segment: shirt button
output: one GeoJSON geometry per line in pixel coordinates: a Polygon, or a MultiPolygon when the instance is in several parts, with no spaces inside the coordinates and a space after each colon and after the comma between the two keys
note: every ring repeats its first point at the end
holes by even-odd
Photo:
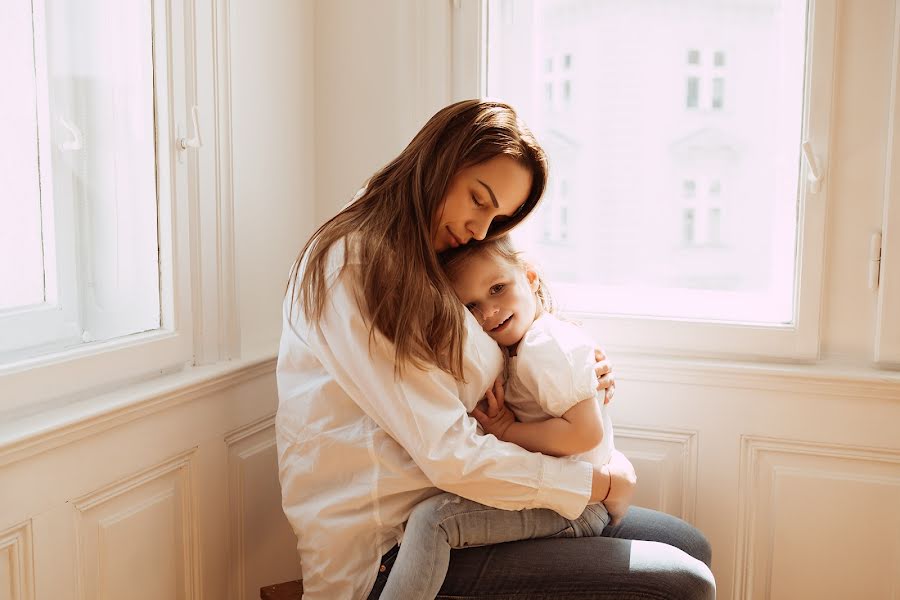
{"type": "Polygon", "coordinates": [[[379,571],[383,573],[384,572],[386,571],[386,565],[382,564],[379,569],[379,571]]]}

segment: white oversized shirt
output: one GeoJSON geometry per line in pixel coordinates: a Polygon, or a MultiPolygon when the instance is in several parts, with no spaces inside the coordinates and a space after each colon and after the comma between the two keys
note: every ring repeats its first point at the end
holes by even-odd
{"type": "Polygon", "coordinates": [[[345,270],[343,242],[332,246],[325,274],[329,292],[323,315],[315,324],[308,321],[297,305],[288,318],[289,299],[285,303],[284,322],[277,368],[279,406],[276,418],[276,435],[283,509],[297,536],[306,599],[363,599],[373,586],[381,555],[398,541],[411,509],[419,502],[442,489],[490,506],[512,510],[543,507],[553,509],[568,518],[578,518],[589,500],[593,473],[590,463],[545,456],[476,432],[476,422],[468,414],[502,370],[502,354],[496,345],[469,314],[466,319],[465,384],[438,369],[420,370],[409,365],[400,379],[395,379],[394,346],[378,333],[369,346],[369,329],[354,299],[356,276],[365,266],[350,257],[345,270]]]}
{"type": "Polygon", "coordinates": [[[597,392],[596,385],[594,343],[582,329],[573,323],[561,320],[552,314],[544,313],[533,323],[517,346],[516,355],[508,359],[505,402],[520,422],[535,422],[561,416],[581,401],[598,402],[602,416],[604,433],[601,443],[589,451],[569,458],[589,461],[599,466],[609,462],[614,445],[612,424],[603,400],[604,391],[597,392]]]}

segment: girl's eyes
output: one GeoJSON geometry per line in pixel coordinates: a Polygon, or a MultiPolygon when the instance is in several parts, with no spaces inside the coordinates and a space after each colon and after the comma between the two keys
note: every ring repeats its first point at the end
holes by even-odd
{"type": "Polygon", "coordinates": [[[477,196],[473,193],[471,196],[471,198],[475,206],[480,208],[484,205],[478,200],[477,196]]]}
{"type": "Polygon", "coordinates": [[[476,304],[474,303],[469,303],[465,305],[465,308],[472,312],[476,309],[476,304]]]}
{"type": "Polygon", "coordinates": [[[499,293],[505,288],[505,284],[500,283],[502,284],[496,284],[491,287],[490,290],[491,295],[493,295],[499,293]]]}

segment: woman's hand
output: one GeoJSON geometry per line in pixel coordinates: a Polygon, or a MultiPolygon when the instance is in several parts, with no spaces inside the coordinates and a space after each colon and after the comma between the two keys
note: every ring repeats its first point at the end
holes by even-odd
{"type": "Polygon", "coordinates": [[[605,354],[601,349],[595,347],[595,357],[596,361],[595,368],[595,372],[598,378],[597,391],[605,390],[604,404],[608,404],[613,398],[615,391],[615,378],[612,372],[612,367],[605,354]]]}
{"type": "Polygon", "coordinates": [[[503,436],[507,430],[515,421],[514,415],[505,405],[504,399],[505,397],[502,377],[500,377],[486,393],[487,413],[476,407],[471,414],[478,422],[486,433],[494,434],[498,439],[504,440],[503,436]]]}
{"type": "Polygon", "coordinates": [[[636,475],[632,464],[622,453],[614,450],[608,463],[600,467],[595,466],[591,498],[590,503],[603,502],[610,516],[610,524],[614,525],[619,523],[626,513],[630,505],[636,483],[636,475]]]}

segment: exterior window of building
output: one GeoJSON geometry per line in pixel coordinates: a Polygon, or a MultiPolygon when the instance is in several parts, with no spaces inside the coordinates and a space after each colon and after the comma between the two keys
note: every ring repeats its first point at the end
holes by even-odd
{"type": "Polygon", "coordinates": [[[724,109],[725,76],[724,71],[726,59],[725,51],[719,50],[712,52],[704,50],[690,49],[687,54],[687,84],[686,109],[701,109],[717,111],[724,109]]]}
{"type": "Polygon", "coordinates": [[[695,212],[694,208],[684,209],[682,228],[683,233],[682,240],[685,245],[693,245],[695,238],[694,232],[695,224],[695,212]]]}
{"type": "Polygon", "coordinates": [[[700,81],[698,77],[688,77],[687,82],[687,88],[686,107],[690,109],[696,109],[699,105],[700,81]]]}
{"type": "Polygon", "coordinates": [[[724,105],[724,78],[720,77],[714,77],[712,81],[712,92],[711,107],[716,110],[722,109],[724,105]]]}

